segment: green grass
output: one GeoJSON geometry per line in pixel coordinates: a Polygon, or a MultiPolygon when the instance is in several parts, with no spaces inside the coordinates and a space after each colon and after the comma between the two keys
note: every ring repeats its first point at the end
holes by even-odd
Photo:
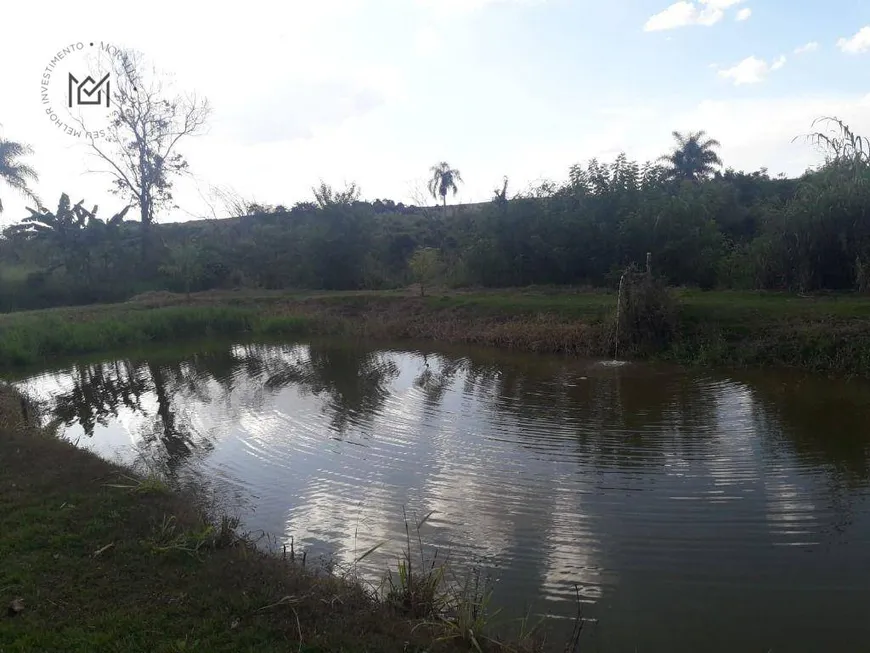
{"type": "Polygon", "coordinates": [[[187,340],[256,333],[267,335],[304,335],[310,325],[303,316],[274,316],[266,318],[253,308],[226,306],[172,306],[150,309],[132,308],[120,304],[115,310],[64,309],[5,315],[0,322],[0,367],[36,365],[63,357],[121,350],[157,343],[169,343],[187,340]]]}
{"type": "Polygon", "coordinates": [[[0,365],[25,365],[49,360],[55,357],[131,347],[152,342],[169,342],[191,337],[191,335],[206,336],[243,332],[251,329],[255,316],[250,310],[227,307],[171,307],[152,311],[127,311],[104,315],[95,320],[77,321],[61,314],[48,314],[38,317],[31,315],[7,318],[0,325],[0,365]]]}
{"type": "Polygon", "coordinates": [[[427,298],[429,304],[440,308],[451,307],[468,308],[491,314],[528,315],[544,313],[577,319],[599,319],[606,316],[614,310],[617,299],[616,294],[598,293],[586,293],[574,295],[565,295],[518,293],[513,294],[501,293],[478,293],[435,296],[427,298]]]}
{"type": "MultiPolygon", "coordinates": [[[[169,293],[150,293],[126,303],[12,313],[0,316],[0,367],[40,365],[64,356],[78,356],[216,336],[304,337],[321,333],[384,339],[426,339],[449,343],[483,345],[520,350],[594,356],[612,356],[616,293],[573,289],[532,288],[507,290],[438,292],[422,299],[407,291],[351,292],[299,292],[259,291],[198,293],[189,298],[169,293]]],[[[677,300],[678,327],[675,338],[666,346],[645,355],[685,363],[709,365],[793,366],[818,371],[870,376],[870,298],[844,294],[807,297],[778,293],[746,292],[705,292],[679,289],[672,292],[677,300]]]]}
{"type": "Polygon", "coordinates": [[[717,317],[727,319],[734,319],[747,317],[758,317],[780,319],[784,317],[831,317],[854,318],[870,317],[870,297],[848,294],[835,294],[812,296],[801,296],[785,293],[762,292],[718,291],[703,292],[682,290],[675,293],[687,313],[705,317],[717,317]]]}

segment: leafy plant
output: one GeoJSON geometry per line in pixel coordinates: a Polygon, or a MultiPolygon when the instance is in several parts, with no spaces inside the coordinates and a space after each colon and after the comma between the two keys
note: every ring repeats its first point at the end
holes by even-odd
{"type": "Polygon", "coordinates": [[[351,205],[359,200],[362,192],[355,182],[346,185],[344,189],[338,190],[322,181],[319,186],[311,189],[316,199],[316,206],[322,209],[333,206],[351,205]]]}
{"type": "Polygon", "coordinates": [[[203,266],[201,260],[201,249],[193,242],[186,242],[174,246],[170,249],[169,260],[160,267],[160,271],[169,276],[181,284],[185,292],[189,296],[193,285],[197,282],[203,271],[203,266]]]}
{"type": "Polygon", "coordinates": [[[440,256],[438,250],[431,248],[420,248],[414,252],[409,261],[409,266],[415,280],[420,285],[420,295],[425,297],[425,288],[429,285],[436,279],[442,268],[440,256]]]}

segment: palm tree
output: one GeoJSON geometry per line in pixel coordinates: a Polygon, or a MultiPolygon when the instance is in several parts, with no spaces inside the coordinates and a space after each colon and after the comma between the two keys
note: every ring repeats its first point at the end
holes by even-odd
{"type": "Polygon", "coordinates": [[[461,176],[459,171],[451,168],[447,162],[442,162],[431,168],[432,177],[429,182],[428,187],[429,191],[436,200],[440,196],[446,210],[446,198],[449,191],[452,190],[455,197],[458,190],[456,182],[462,182],[461,176]]]}
{"type": "MultiPolygon", "coordinates": [[[[17,142],[5,140],[0,136],[0,179],[23,195],[35,202],[39,208],[41,202],[34,192],[29,189],[28,182],[39,180],[36,172],[31,166],[18,162],[21,157],[32,154],[32,150],[27,146],[17,142]]],[[[0,214],[3,210],[2,198],[0,199],[0,214]]]]}
{"type": "Polygon", "coordinates": [[[722,162],[715,150],[721,145],[717,140],[706,138],[706,132],[702,131],[683,133],[674,130],[673,135],[677,142],[677,146],[672,153],[659,157],[659,162],[665,163],[670,177],[677,180],[701,181],[707,178],[713,173],[715,168],[721,166],[722,162]]]}

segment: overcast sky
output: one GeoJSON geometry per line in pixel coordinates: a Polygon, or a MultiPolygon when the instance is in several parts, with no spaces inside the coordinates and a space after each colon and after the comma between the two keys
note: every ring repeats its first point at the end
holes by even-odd
{"type": "MultiPolygon", "coordinates": [[[[870,1],[856,0],[704,0],[670,3],[664,0],[334,0],[268,2],[259,0],[228,4],[152,0],[135,11],[115,2],[81,1],[6,3],[3,8],[4,37],[0,42],[0,123],[4,137],[29,143],[36,151],[30,162],[40,171],[39,193],[50,207],[62,191],[110,210],[123,204],[109,195],[108,177],[92,174],[82,141],[59,131],[46,116],[39,96],[43,70],[58,50],[71,43],[103,41],[140,50],[161,68],[174,72],[176,86],[208,97],[214,109],[208,133],[183,145],[196,178],[183,182],[177,195],[183,210],[164,213],[159,221],[187,219],[209,213],[201,198],[212,185],[230,186],[247,199],[286,206],[311,197],[310,187],[322,179],[333,184],[356,181],[366,197],[412,201],[433,164],[444,159],[463,172],[459,201],[487,200],[506,174],[517,191],[540,179],[565,179],[569,165],[594,157],[611,158],[623,150],[637,160],[653,159],[670,147],[672,130],[703,129],[722,142],[722,157],[731,168],[797,174],[819,160],[816,151],[791,139],[808,131],[813,118],[830,113],[842,117],[858,131],[870,135],[870,1]]],[[[5,225],[26,215],[23,202],[0,184],[7,210],[0,218],[5,225]]]]}

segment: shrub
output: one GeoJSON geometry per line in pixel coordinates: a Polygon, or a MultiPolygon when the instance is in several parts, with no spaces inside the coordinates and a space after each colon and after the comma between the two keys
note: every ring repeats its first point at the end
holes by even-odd
{"type": "Polygon", "coordinates": [[[624,273],[618,319],[618,348],[626,354],[643,354],[666,347],[672,340],[677,330],[677,313],[675,303],[664,282],[650,274],[639,272],[634,265],[624,273]]]}

